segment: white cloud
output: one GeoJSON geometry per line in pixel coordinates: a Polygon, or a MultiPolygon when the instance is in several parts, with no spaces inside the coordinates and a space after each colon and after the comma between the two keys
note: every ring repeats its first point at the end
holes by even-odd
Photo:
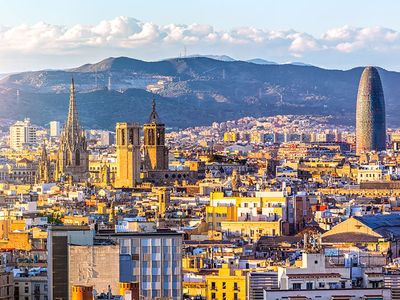
{"type": "Polygon", "coordinates": [[[288,36],[292,39],[289,49],[292,53],[299,55],[302,53],[309,51],[315,51],[319,49],[321,47],[318,45],[318,41],[315,38],[310,35],[302,33],[295,33],[288,36]]]}
{"type": "Polygon", "coordinates": [[[14,27],[0,26],[0,68],[8,69],[13,65],[12,58],[20,60],[20,64],[29,63],[24,68],[39,66],[46,67],[46,63],[50,61],[54,64],[55,58],[62,56],[66,58],[61,63],[72,65],[79,61],[98,59],[108,56],[127,55],[145,59],[159,59],[178,55],[186,45],[190,54],[201,53],[234,55],[245,58],[258,57],[286,61],[294,57],[301,57],[311,63],[318,63],[322,58],[339,61],[345,58],[360,57],[360,54],[368,53],[369,57],[361,56],[367,59],[372,56],[376,62],[379,55],[386,55],[385,62],[389,59],[387,55],[393,52],[393,58],[398,59],[398,51],[400,47],[400,32],[391,29],[380,27],[368,27],[362,28],[345,26],[328,30],[320,36],[314,36],[308,33],[291,30],[272,30],[249,27],[241,27],[228,30],[219,30],[210,25],[196,24],[179,24],[159,25],[149,22],[145,22],[129,17],[118,17],[111,20],[105,20],[93,25],[83,25],[79,24],[69,27],[41,22],[33,25],[22,24],[14,27]]]}

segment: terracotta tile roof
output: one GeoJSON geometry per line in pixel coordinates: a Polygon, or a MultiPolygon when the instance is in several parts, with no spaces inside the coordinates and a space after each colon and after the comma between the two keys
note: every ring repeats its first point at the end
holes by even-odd
{"type": "Polygon", "coordinates": [[[342,242],[346,243],[363,242],[377,242],[380,238],[375,236],[361,233],[347,232],[342,232],[344,233],[339,233],[330,235],[323,237],[322,238],[322,242],[325,243],[338,243],[342,242]]]}

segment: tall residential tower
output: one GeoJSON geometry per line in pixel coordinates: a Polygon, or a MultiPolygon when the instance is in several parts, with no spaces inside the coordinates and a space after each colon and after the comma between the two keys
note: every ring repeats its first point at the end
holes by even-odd
{"type": "Polygon", "coordinates": [[[31,119],[27,118],[23,121],[18,121],[11,126],[10,129],[10,147],[16,150],[21,150],[25,147],[23,146],[28,146],[36,143],[37,142],[36,138],[36,134],[37,128],[31,124],[30,120],[31,119]]]}
{"type": "Polygon", "coordinates": [[[366,67],[363,72],[360,80],[357,98],[356,119],[356,153],[358,155],[365,151],[381,151],[386,149],[386,132],[385,109],[385,104],[383,91],[380,77],[376,67],[366,67]]]}

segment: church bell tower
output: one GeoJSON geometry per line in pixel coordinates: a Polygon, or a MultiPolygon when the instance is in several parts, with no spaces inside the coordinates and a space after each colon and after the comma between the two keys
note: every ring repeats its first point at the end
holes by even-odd
{"type": "Polygon", "coordinates": [[[152,110],[149,119],[148,123],[144,124],[144,169],[148,171],[151,170],[168,170],[168,149],[165,144],[165,125],[160,120],[158,115],[156,111],[156,104],[153,98],[152,110]]]}

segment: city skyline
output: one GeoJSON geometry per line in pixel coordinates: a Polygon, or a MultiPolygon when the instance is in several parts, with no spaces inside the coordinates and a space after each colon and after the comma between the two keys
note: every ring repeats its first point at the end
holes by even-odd
{"type": "Polygon", "coordinates": [[[397,114],[400,108],[400,21],[395,12],[400,10],[399,1],[326,0],[170,1],[93,0],[60,2],[49,0],[0,2],[0,299],[5,300],[309,300],[400,300],[400,120],[397,114]]]}

